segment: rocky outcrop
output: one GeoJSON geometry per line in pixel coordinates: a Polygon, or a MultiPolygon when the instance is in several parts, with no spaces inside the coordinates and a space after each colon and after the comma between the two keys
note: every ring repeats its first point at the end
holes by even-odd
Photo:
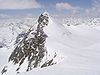
{"type": "MultiPolygon", "coordinates": [[[[27,58],[28,67],[27,65],[27,67],[26,71],[33,70],[31,69],[39,67],[41,68],[46,67],[57,63],[55,62],[53,62],[55,57],[56,57],[57,53],[56,55],[56,52],[52,59],[48,59],[47,54],[48,56],[48,51],[45,45],[46,41],[47,36],[48,37],[47,33],[46,35],[43,29],[46,25],[47,27],[49,22],[49,17],[47,13],[45,12],[39,16],[38,22],[36,30],[33,29],[35,28],[30,28],[28,31],[28,32],[22,34],[18,34],[20,35],[16,38],[15,48],[13,52],[11,54],[9,58],[9,62],[13,62],[14,65],[18,64],[19,65],[16,70],[18,74],[19,72],[19,71],[21,67],[21,66],[27,58]]],[[[2,69],[2,74],[7,71],[3,70],[2,69]]],[[[4,68],[5,70],[5,67],[4,68]]]]}

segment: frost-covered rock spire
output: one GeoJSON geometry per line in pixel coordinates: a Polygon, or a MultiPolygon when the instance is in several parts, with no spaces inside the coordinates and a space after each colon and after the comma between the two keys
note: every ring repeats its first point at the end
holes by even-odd
{"type": "MultiPolygon", "coordinates": [[[[47,36],[48,38],[47,33],[46,35],[43,29],[44,27],[48,25],[49,21],[49,17],[47,12],[45,12],[39,16],[37,28],[36,30],[30,30],[29,28],[29,31],[22,35],[24,36],[22,40],[21,41],[19,36],[16,40],[17,40],[17,43],[15,44],[15,48],[13,52],[11,54],[9,58],[9,62],[13,62],[13,65],[18,65],[17,69],[16,67],[16,72],[19,73],[21,69],[23,69],[22,65],[25,64],[24,66],[27,66],[26,69],[24,67],[25,71],[33,70],[31,69],[39,67],[41,68],[49,66],[55,64],[53,61],[56,56],[56,53],[53,57],[53,58],[50,59],[46,56],[48,55],[48,51],[45,45],[46,41],[47,36]]],[[[3,75],[3,70],[2,73],[3,75]]]]}

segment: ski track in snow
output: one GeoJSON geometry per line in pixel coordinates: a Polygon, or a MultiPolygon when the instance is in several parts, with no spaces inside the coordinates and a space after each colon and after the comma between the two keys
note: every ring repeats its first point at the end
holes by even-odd
{"type": "MultiPolygon", "coordinates": [[[[17,75],[34,75],[32,74],[41,75],[75,75],[100,75],[100,26],[96,25],[94,26],[90,26],[83,24],[75,26],[74,25],[68,26],[66,25],[68,24],[62,24],[56,23],[56,21],[51,17],[50,16],[50,21],[48,26],[45,29],[45,31],[48,36],[46,45],[51,51],[51,53],[53,49],[56,52],[58,52],[58,56],[61,56],[62,58],[58,60],[57,59],[58,63],[55,65],[40,69],[39,68],[31,70],[32,71],[20,73],[17,75]]],[[[3,38],[8,39],[8,40],[5,41],[8,46],[8,47],[6,47],[0,48],[0,72],[6,63],[7,65],[8,58],[12,51],[9,47],[13,45],[9,42],[11,42],[11,40],[15,40],[15,38],[18,34],[14,31],[14,36],[12,33],[11,35],[12,31],[13,30],[9,29],[9,26],[5,27],[0,28],[1,29],[0,32],[1,35],[0,38],[3,38]],[[12,38],[10,39],[8,38],[12,38]],[[8,45],[9,44],[11,45],[8,45]]],[[[27,26],[23,26],[23,29],[20,29],[19,30],[17,26],[15,26],[16,31],[19,33],[24,29],[27,30],[28,29],[25,29],[27,26]]],[[[3,75],[16,75],[13,71],[6,74],[3,75]]],[[[30,21],[30,23],[25,21],[25,23],[32,25],[30,21]]],[[[32,20],[32,21],[34,20],[30,19],[28,20],[32,20]]],[[[0,41],[1,43],[2,41],[2,39],[0,41]]],[[[2,24],[1,22],[0,25],[2,24]]],[[[10,28],[12,27],[11,25],[10,28]]],[[[13,47],[12,48],[13,50],[13,47]]]]}

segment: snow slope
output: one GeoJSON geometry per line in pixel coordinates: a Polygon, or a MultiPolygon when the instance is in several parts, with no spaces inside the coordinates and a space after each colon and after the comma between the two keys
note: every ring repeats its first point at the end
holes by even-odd
{"type": "MultiPolygon", "coordinates": [[[[100,75],[100,59],[99,61],[100,53],[100,39],[99,41],[100,35],[100,30],[98,25],[96,26],[95,24],[95,27],[83,24],[75,26],[74,25],[68,26],[66,25],[68,24],[60,24],[55,21],[53,17],[50,17],[49,21],[50,21],[48,26],[46,28],[45,26],[45,31],[48,36],[47,42],[46,44],[50,51],[51,53],[53,49],[54,50],[58,52],[58,55],[62,57],[59,61],[61,61],[55,65],[48,67],[40,69],[39,68],[31,70],[32,71],[20,73],[17,75],[34,75],[32,74],[41,75],[73,75],[100,75]]],[[[0,71],[5,64],[6,64],[7,60],[8,57],[11,52],[10,50],[5,48],[1,48],[0,51],[0,60],[3,60],[1,61],[0,62],[0,71]]],[[[13,72],[9,72],[9,73],[5,75],[15,75],[15,73],[13,72]]]]}

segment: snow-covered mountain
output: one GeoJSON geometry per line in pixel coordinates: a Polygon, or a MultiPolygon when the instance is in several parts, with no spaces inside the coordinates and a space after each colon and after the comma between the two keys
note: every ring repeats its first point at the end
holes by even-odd
{"type": "MultiPolygon", "coordinates": [[[[100,18],[91,18],[87,19],[79,18],[63,18],[62,20],[56,19],[50,16],[49,17],[49,21],[48,26],[44,27],[44,31],[46,35],[47,33],[48,39],[47,37],[45,45],[47,48],[48,52],[50,55],[50,56],[54,56],[55,51],[56,52],[58,57],[55,59],[58,63],[52,66],[47,67],[40,69],[42,68],[38,68],[32,69],[31,71],[25,72],[21,72],[17,74],[22,75],[34,75],[32,74],[41,75],[48,75],[46,74],[55,75],[66,75],[64,74],[73,75],[100,75],[100,59],[99,61],[100,53],[100,39],[100,18]]],[[[1,61],[0,62],[0,71],[5,65],[5,70],[6,68],[5,64],[9,66],[10,70],[4,75],[14,75],[16,74],[14,70],[15,70],[16,66],[12,66],[12,63],[8,64],[8,59],[12,52],[13,52],[14,48],[14,43],[13,43],[18,35],[20,33],[27,32],[30,27],[38,24],[34,21],[31,19],[28,20],[31,21],[30,24],[26,21],[23,21],[27,23],[25,24],[19,24],[22,28],[22,30],[17,30],[16,29],[19,27],[16,25],[16,22],[14,22],[15,24],[14,24],[11,26],[15,25],[14,27],[16,27],[13,31],[16,30],[19,33],[15,35],[17,36],[13,35],[13,40],[12,42],[6,43],[2,43],[5,44],[10,47],[9,48],[5,47],[2,47],[0,50],[0,60],[3,60],[1,61]],[[30,26],[27,26],[28,25],[30,26]]],[[[26,64],[23,64],[23,68],[27,67],[26,64]]],[[[13,33],[10,28],[10,30],[7,31],[10,31],[12,32],[9,32],[5,31],[8,33],[13,33]]],[[[9,26],[7,22],[7,27],[4,28],[10,27],[9,26]]],[[[4,37],[4,35],[0,36],[3,37],[4,37]]],[[[7,37],[8,40],[8,38],[6,35],[5,38],[7,37]]],[[[9,22],[12,23],[10,20],[9,22]]],[[[1,29],[3,29],[2,27],[1,29]]],[[[2,32],[1,34],[3,34],[2,32]]],[[[49,57],[51,58],[53,57],[49,57]]]]}
{"type": "Polygon", "coordinates": [[[13,51],[10,56],[8,60],[8,64],[4,66],[4,67],[1,72],[3,75],[6,71],[6,74],[10,73],[8,72],[13,70],[16,72],[14,73],[26,72],[32,70],[34,68],[36,68],[41,67],[39,68],[47,67],[53,65],[57,63],[56,59],[58,60],[60,57],[59,58],[55,58],[59,56],[57,54],[55,49],[53,52],[51,48],[44,44],[46,44],[46,38],[49,36],[45,33],[44,28],[46,26],[48,26],[49,21],[49,17],[47,13],[45,11],[44,13],[40,15],[38,21],[37,19],[37,24],[36,24],[31,27],[30,28],[30,29],[23,33],[21,33],[17,36],[15,41],[13,45],[14,46],[13,51]],[[14,68],[11,68],[11,66],[14,66],[14,68]],[[52,52],[52,57],[51,55],[52,52]],[[50,49],[51,51],[49,51],[50,49]]]}
{"type": "Polygon", "coordinates": [[[1,42],[0,46],[5,45],[6,46],[10,44],[13,40],[15,40],[18,35],[19,34],[24,32],[29,29],[33,24],[34,26],[34,24],[36,20],[35,18],[22,18],[20,19],[2,19],[0,23],[0,35],[1,33],[0,38],[0,44],[1,42]]]}

